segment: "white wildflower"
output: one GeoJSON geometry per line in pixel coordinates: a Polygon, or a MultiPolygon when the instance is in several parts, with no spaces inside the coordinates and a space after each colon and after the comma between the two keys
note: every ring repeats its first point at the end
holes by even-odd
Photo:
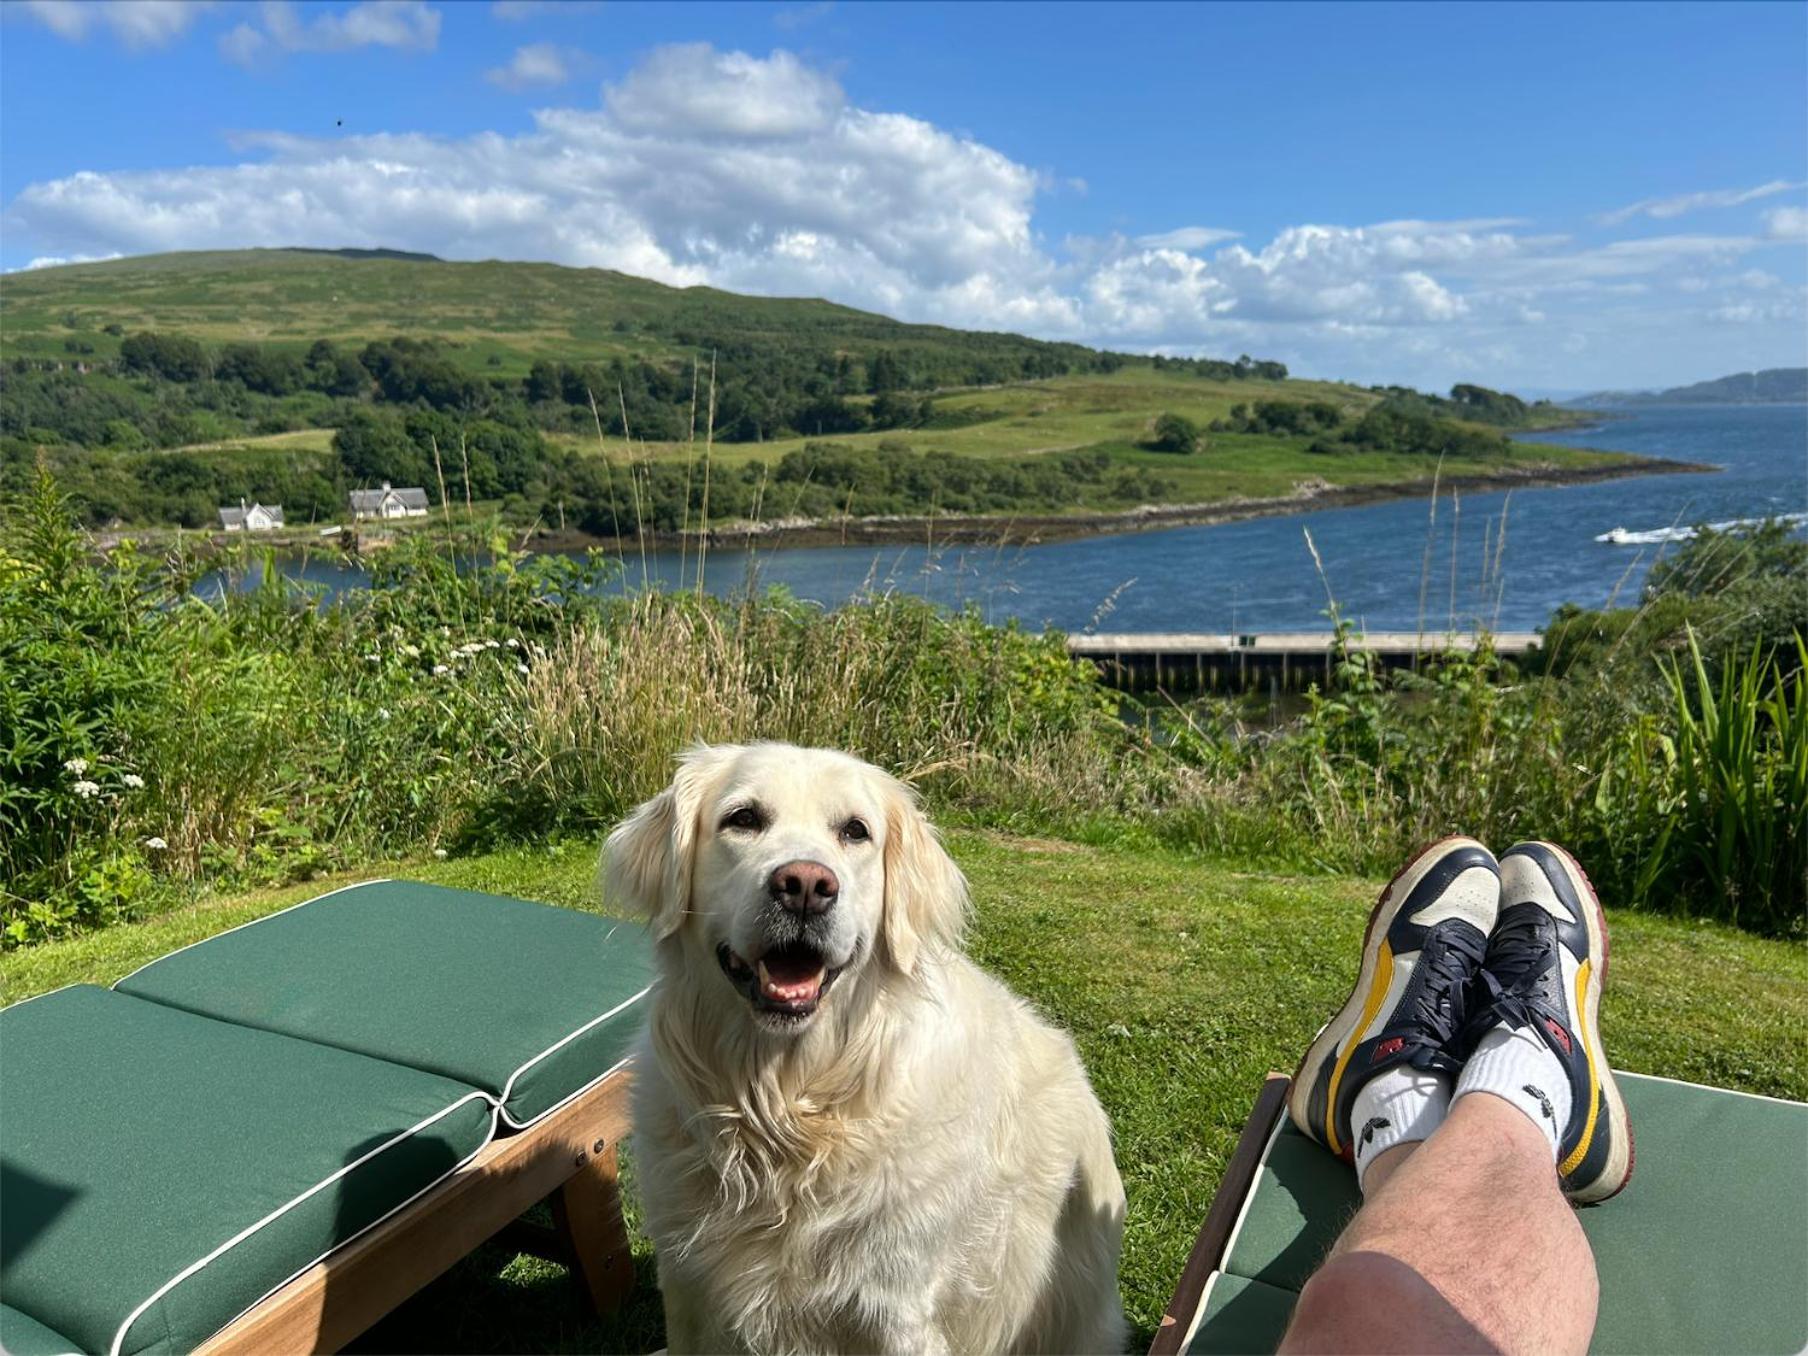
{"type": "Polygon", "coordinates": [[[436,848],[433,852],[434,857],[439,860],[445,860],[448,856],[447,850],[443,848],[436,848]]]}
{"type": "Polygon", "coordinates": [[[517,639],[510,637],[504,643],[508,649],[515,649],[519,648],[519,643],[517,639]]]}
{"type": "Polygon", "coordinates": [[[129,789],[142,789],[145,785],[145,781],[142,776],[132,773],[123,774],[122,781],[124,786],[129,789]]]}
{"type": "Polygon", "coordinates": [[[419,647],[411,643],[401,645],[401,652],[407,657],[412,658],[416,658],[421,655],[421,651],[419,647]]]}
{"type": "Polygon", "coordinates": [[[448,674],[450,670],[449,666],[444,664],[435,664],[432,669],[433,676],[442,676],[448,674]]]}
{"type": "Polygon", "coordinates": [[[149,849],[157,851],[166,850],[168,845],[162,837],[158,836],[152,836],[144,839],[143,846],[149,849]]]}
{"type": "Polygon", "coordinates": [[[386,708],[380,706],[377,710],[378,717],[383,720],[388,720],[391,716],[391,712],[386,708]]]}
{"type": "Polygon", "coordinates": [[[89,780],[77,780],[72,787],[75,794],[84,799],[92,798],[98,795],[101,789],[96,782],[89,780]]]}
{"type": "Polygon", "coordinates": [[[88,760],[81,758],[74,758],[67,761],[63,764],[64,770],[78,777],[86,773],[89,766],[88,760]]]}
{"type": "Polygon", "coordinates": [[[366,662],[373,664],[380,663],[381,657],[379,653],[371,653],[364,656],[366,662]]]}
{"type": "Polygon", "coordinates": [[[530,672],[529,666],[524,663],[517,662],[516,667],[517,672],[524,675],[530,672]]]}
{"type": "Polygon", "coordinates": [[[488,649],[495,649],[500,647],[500,643],[493,639],[486,639],[483,643],[483,648],[488,649]]]}

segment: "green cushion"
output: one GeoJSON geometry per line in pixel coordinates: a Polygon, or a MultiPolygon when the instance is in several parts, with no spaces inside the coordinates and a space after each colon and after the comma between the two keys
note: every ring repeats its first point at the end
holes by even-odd
{"type": "Polygon", "coordinates": [[[0,1103],[0,1287],[8,1305],[90,1353],[185,1353],[332,1248],[399,1207],[479,1150],[494,1130],[495,1108],[483,1092],[442,1077],[282,1036],[206,1019],[116,992],[79,985],[0,1011],[5,1097],[0,1103]]]}
{"type": "Polygon", "coordinates": [[[80,1353],[80,1349],[70,1341],[19,1310],[0,1304],[0,1351],[7,1356],[69,1356],[80,1353]]]}
{"type": "MultiPolygon", "coordinates": [[[[1800,1352],[1808,1341],[1808,1106],[1621,1072],[1618,1076],[1636,1137],[1636,1171],[1622,1195],[1578,1213],[1597,1260],[1602,1299],[1592,1349],[1602,1353],[1800,1352]]],[[[1253,1301],[1246,1287],[1217,1285],[1190,1351],[1274,1350],[1291,1312],[1291,1301],[1275,1297],[1296,1295],[1360,1202],[1353,1173],[1285,1122],[1273,1139],[1222,1265],[1226,1281],[1245,1279],[1265,1287],[1253,1301]]]]}
{"type": "Polygon", "coordinates": [[[1291,1315],[1297,1296],[1296,1292],[1221,1271],[1211,1275],[1203,1298],[1204,1318],[1187,1351],[1198,1356],[1239,1356],[1243,1353],[1273,1350],[1291,1315]]]}
{"type": "Polygon", "coordinates": [[[1297,1131],[1289,1118],[1283,1118],[1281,1129],[1268,1148],[1252,1199],[1223,1262],[1225,1270],[1297,1293],[1320,1263],[1360,1203],[1355,1176],[1348,1166],[1297,1131]]]}
{"type": "Polygon", "coordinates": [[[338,1047],[456,1079],[500,1098],[506,1123],[518,1127],[534,1121],[627,1059],[640,1021],[639,1003],[654,975],[651,945],[643,928],[603,917],[490,895],[409,882],[379,881],[343,889],[165,956],[118,983],[116,989],[174,1007],[338,1047]]]}

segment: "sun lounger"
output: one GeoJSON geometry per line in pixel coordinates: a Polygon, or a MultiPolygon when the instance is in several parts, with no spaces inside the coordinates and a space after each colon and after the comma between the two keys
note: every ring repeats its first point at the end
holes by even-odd
{"type": "MultiPolygon", "coordinates": [[[[1808,1105],[1616,1071],[1637,1137],[1636,1173],[1621,1196],[1578,1213],[1597,1260],[1602,1296],[1592,1350],[1604,1353],[1798,1353],[1808,1346],[1808,1105]]],[[[1287,1078],[1276,1073],[1262,1089],[1151,1348],[1151,1354],[1274,1352],[1302,1287],[1360,1202],[1350,1168],[1297,1132],[1283,1111],[1287,1078]]]]}
{"type": "Polygon", "coordinates": [[[643,930],[578,912],[406,882],[373,882],[332,893],[156,960],[108,990],[79,984],[0,1012],[0,1349],[14,1354],[334,1351],[539,1201],[552,1196],[570,1258],[595,1301],[607,1305],[633,1278],[615,1188],[615,1147],[627,1130],[627,1063],[652,968],[643,930]]]}

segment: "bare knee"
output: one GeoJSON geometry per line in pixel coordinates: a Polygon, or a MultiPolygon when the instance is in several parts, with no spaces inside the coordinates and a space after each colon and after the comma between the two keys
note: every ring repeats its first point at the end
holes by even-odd
{"type": "Polygon", "coordinates": [[[1334,1256],[1306,1283],[1280,1350],[1291,1353],[1334,1352],[1412,1352],[1491,1353],[1500,1350],[1420,1273],[1394,1257],[1375,1252],[1353,1251],[1334,1256]]]}

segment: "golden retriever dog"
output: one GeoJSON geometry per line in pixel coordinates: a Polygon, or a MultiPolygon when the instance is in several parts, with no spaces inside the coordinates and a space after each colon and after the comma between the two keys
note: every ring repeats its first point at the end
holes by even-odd
{"type": "Polygon", "coordinates": [[[645,914],[658,941],[661,972],[635,1077],[635,1156],[673,1352],[1120,1352],[1126,1336],[1115,1276],[1126,1204],[1106,1120],[1071,1041],[961,953],[967,884],[902,782],[846,754],[771,743],[698,748],[683,757],[670,787],[638,808],[608,839],[605,890],[645,914]]]}

